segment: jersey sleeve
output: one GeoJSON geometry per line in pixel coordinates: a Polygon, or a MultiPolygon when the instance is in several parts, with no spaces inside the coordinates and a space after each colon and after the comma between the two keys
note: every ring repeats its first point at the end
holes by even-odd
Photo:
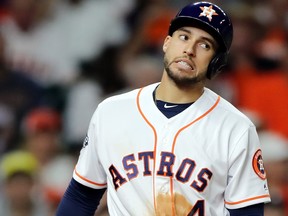
{"type": "Polygon", "coordinates": [[[90,121],[88,129],[87,134],[83,142],[83,146],[80,152],[79,158],[73,173],[73,178],[80,183],[86,186],[97,189],[106,188],[107,183],[106,176],[105,172],[100,162],[99,157],[99,151],[97,150],[100,143],[99,143],[97,138],[99,129],[98,122],[99,111],[96,109],[90,121]]]}
{"type": "Polygon", "coordinates": [[[260,145],[257,133],[255,127],[250,126],[244,134],[240,138],[234,148],[229,158],[229,167],[227,185],[224,196],[225,200],[225,204],[226,208],[231,209],[235,209],[244,207],[255,204],[262,203],[270,202],[270,198],[269,193],[263,159],[260,145]]]}

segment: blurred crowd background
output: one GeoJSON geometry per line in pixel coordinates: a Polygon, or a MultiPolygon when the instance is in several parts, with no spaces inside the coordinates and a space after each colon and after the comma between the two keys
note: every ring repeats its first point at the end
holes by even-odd
{"type": "MultiPolygon", "coordinates": [[[[0,216],[50,216],[55,214],[55,210],[69,182],[87,130],[90,119],[98,103],[108,96],[159,81],[162,74],[162,44],[167,32],[170,21],[181,6],[193,1],[183,0],[0,0],[0,216]]],[[[215,80],[209,81],[208,86],[248,115],[258,128],[272,201],[265,208],[265,216],[288,216],[288,22],[288,0],[210,0],[226,9],[234,24],[234,39],[230,53],[229,65],[215,80]]],[[[104,197],[96,215],[108,215],[104,197]]]]}

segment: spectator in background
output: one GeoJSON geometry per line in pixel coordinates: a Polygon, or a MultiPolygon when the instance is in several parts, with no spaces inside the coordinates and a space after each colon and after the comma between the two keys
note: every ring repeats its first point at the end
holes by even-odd
{"type": "Polygon", "coordinates": [[[39,192],[38,177],[38,165],[37,161],[31,153],[24,151],[13,151],[5,154],[1,159],[0,166],[1,172],[1,190],[2,192],[0,198],[0,215],[11,216],[48,216],[47,212],[47,208],[42,196],[39,192]]]}
{"type": "Polygon", "coordinates": [[[22,127],[23,139],[22,147],[31,153],[36,159],[39,165],[39,183],[42,189],[43,195],[48,206],[50,214],[53,215],[64,192],[71,178],[71,172],[73,171],[75,162],[74,158],[66,153],[66,149],[62,142],[62,116],[58,111],[51,107],[37,107],[29,112],[28,112],[23,121],[22,127]]]}
{"type": "MultiPolygon", "coordinates": [[[[46,0],[42,1],[32,0],[10,0],[7,4],[8,15],[1,20],[1,31],[7,44],[5,55],[10,67],[14,70],[20,71],[39,83],[44,84],[43,80],[47,79],[47,83],[51,78],[49,73],[53,70],[53,60],[48,61],[50,53],[47,46],[53,51],[53,47],[50,40],[55,41],[54,46],[58,39],[47,33],[53,29],[48,29],[47,23],[51,18],[50,14],[53,0],[46,0]]],[[[58,40],[59,42],[60,36],[58,40]]]]}
{"type": "Polygon", "coordinates": [[[11,141],[7,147],[10,149],[16,147],[17,138],[19,135],[19,124],[27,111],[38,104],[43,100],[45,93],[45,89],[40,85],[35,82],[30,78],[21,72],[12,70],[8,65],[5,53],[7,46],[6,42],[4,38],[0,32],[0,103],[6,106],[9,111],[13,115],[14,121],[12,126],[14,130],[13,135],[13,141],[11,141]]]}
{"type": "Polygon", "coordinates": [[[50,107],[37,107],[28,112],[24,118],[22,128],[23,143],[22,145],[37,158],[40,166],[44,166],[56,156],[61,150],[61,116],[59,112],[54,109],[50,107]]]}
{"type": "Polygon", "coordinates": [[[80,61],[92,58],[101,54],[102,50],[109,44],[114,44],[121,43],[126,39],[129,32],[125,27],[124,17],[130,7],[131,0],[110,0],[105,1],[83,0],[74,1],[70,0],[12,0],[9,4],[11,15],[8,19],[3,20],[1,25],[2,31],[8,43],[8,47],[6,55],[10,62],[11,67],[21,69],[21,71],[25,71],[38,82],[46,86],[57,85],[70,85],[79,75],[78,66],[80,61]],[[110,29],[109,35],[103,29],[104,27],[110,29]],[[17,17],[23,17],[18,19],[17,17]]]}

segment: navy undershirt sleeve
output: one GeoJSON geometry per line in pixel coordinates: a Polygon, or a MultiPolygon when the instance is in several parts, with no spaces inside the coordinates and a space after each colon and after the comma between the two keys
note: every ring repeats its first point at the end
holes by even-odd
{"type": "Polygon", "coordinates": [[[230,216],[263,216],[264,214],[264,203],[259,203],[261,204],[257,204],[253,205],[238,209],[228,209],[229,213],[230,211],[230,216]]]}
{"type": "Polygon", "coordinates": [[[75,180],[74,181],[73,177],[59,205],[56,214],[56,216],[93,216],[95,212],[106,189],[96,189],[90,188],[79,183],[75,180]]]}

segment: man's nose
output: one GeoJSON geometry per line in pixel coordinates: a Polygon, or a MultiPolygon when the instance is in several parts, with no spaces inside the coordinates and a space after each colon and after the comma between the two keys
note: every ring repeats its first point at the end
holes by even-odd
{"type": "Polygon", "coordinates": [[[189,56],[195,56],[196,54],[196,47],[195,43],[190,43],[186,45],[184,52],[185,53],[189,56]]]}

